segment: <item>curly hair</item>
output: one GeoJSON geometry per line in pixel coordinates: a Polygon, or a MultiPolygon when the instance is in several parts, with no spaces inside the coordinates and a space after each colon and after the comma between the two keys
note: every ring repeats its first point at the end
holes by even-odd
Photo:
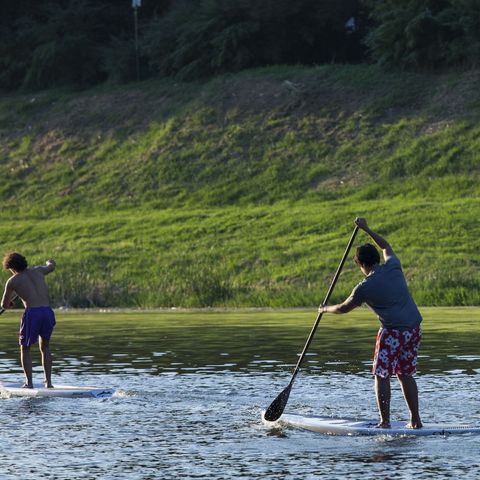
{"type": "Polygon", "coordinates": [[[378,251],[373,244],[366,244],[358,247],[354,256],[354,259],[357,264],[366,265],[364,266],[370,267],[380,262],[380,256],[378,251]]]}
{"type": "Polygon", "coordinates": [[[28,266],[28,262],[24,256],[16,252],[12,252],[4,256],[3,262],[3,267],[6,269],[12,269],[18,272],[24,271],[28,266]]]}

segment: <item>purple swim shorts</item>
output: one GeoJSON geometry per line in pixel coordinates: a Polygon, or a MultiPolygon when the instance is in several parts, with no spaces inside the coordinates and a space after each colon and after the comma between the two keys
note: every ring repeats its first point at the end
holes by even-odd
{"type": "Polygon", "coordinates": [[[54,313],[50,306],[43,306],[41,307],[36,307],[26,308],[22,317],[19,335],[19,344],[23,346],[29,346],[38,342],[38,336],[45,340],[49,340],[52,334],[56,322],[54,313]]]}

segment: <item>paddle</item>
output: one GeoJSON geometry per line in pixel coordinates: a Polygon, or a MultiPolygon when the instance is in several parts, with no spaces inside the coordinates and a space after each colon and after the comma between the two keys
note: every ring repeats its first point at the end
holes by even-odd
{"type": "MultiPolygon", "coordinates": [[[[18,297],[19,296],[15,294],[13,298],[12,297],[11,302],[14,302],[18,297]]],[[[7,309],[1,308],[0,309],[0,315],[3,314],[6,310],[7,309]]]]}
{"type": "MultiPolygon", "coordinates": [[[[293,384],[301,364],[312,341],[316,330],[322,316],[323,312],[319,312],[302,352],[294,369],[289,385],[278,395],[265,412],[264,417],[266,421],[276,421],[282,414],[288,401],[293,384]]],[[[326,305],[329,300],[347,257],[359,228],[360,227],[356,226],[349,241],[342,259],[332,281],[324,301],[322,305],[326,305]]]]}

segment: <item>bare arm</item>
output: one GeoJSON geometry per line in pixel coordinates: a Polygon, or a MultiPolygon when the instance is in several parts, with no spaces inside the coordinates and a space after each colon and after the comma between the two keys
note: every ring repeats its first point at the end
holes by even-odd
{"type": "Polygon", "coordinates": [[[12,300],[15,294],[14,289],[11,284],[11,280],[8,280],[5,286],[5,288],[1,303],[1,308],[5,310],[11,307],[12,300]]]}
{"type": "Polygon", "coordinates": [[[369,235],[377,245],[381,249],[383,253],[384,260],[387,261],[388,258],[395,255],[391,246],[383,237],[369,228],[366,219],[358,216],[355,220],[355,224],[369,235]]]}
{"type": "Polygon", "coordinates": [[[346,300],[340,304],[328,306],[322,306],[318,309],[319,313],[324,313],[343,314],[348,313],[359,306],[354,303],[350,297],[346,300]]]}
{"type": "Polygon", "coordinates": [[[55,260],[51,259],[50,259],[46,261],[46,265],[45,266],[41,266],[35,267],[38,269],[45,275],[54,271],[56,267],[56,263],[55,260]]]}

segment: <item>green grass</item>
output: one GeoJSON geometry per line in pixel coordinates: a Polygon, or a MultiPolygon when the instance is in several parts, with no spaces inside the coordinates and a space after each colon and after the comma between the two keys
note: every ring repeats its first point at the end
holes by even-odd
{"type": "MultiPolygon", "coordinates": [[[[316,305],[323,299],[352,230],[352,219],[357,214],[368,216],[375,227],[387,235],[402,260],[413,293],[418,303],[424,305],[467,305],[480,303],[476,246],[480,228],[472,217],[480,214],[478,203],[470,199],[460,199],[448,203],[434,202],[344,202],[297,202],[260,206],[162,210],[146,213],[134,211],[111,212],[107,217],[101,215],[57,217],[36,222],[29,220],[3,221],[3,241],[5,250],[17,248],[36,263],[54,255],[60,268],[48,278],[55,304],[77,306],[116,305],[146,307],[159,306],[267,306],[274,307],[316,305]]],[[[342,300],[362,277],[354,263],[348,261],[333,297],[334,302],[342,300]]],[[[360,235],[357,244],[368,239],[360,235]]]]}
{"type": "MultiPolygon", "coordinates": [[[[282,307],[318,304],[323,298],[347,242],[355,215],[365,215],[391,242],[402,261],[417,303],[424,305],[480,305],[480,280],[477,247],[479,235],[480,93],[474,88],[475,74],[442,76],[382,73],[376,66],[326,66],[311,69],[279,67],[217,78],[207,83],[148,82],[109,89],[104,87],[85,92],[48,91],[33,95],[0,98],[0,163],[5,174],[0,182],[2,249],[23,251],[34,263],[55,256],[60,269],[48,279],[56,305],[85,306],[261,306],[282,307]]],[[[349,262],[333,297],[340,301],[362,277],[349,262]]]]}

